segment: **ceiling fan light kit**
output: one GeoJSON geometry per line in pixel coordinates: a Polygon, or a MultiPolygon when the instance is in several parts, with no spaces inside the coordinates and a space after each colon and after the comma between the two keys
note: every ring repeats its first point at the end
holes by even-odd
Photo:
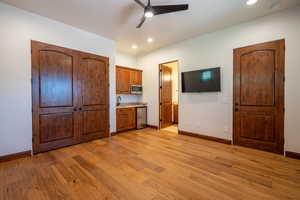
{"type": "Polygon", "coordinates": [[[164,14],[181,11],[188,10],[189,6],[188,4],[170,5],[155,6],[151,5],[151,4],[150,0],[148,0],[147,6],[142,2],[139,0],[133,0],[144,9],[144,14],[140,22],[136,28],[141,28],[144,23],[146,20],[146,18],[150,18],[154,16],[164,14]]]}
{"type": "Polygon", "coordinates": [[[145,13],[145,17],[148,18],[152,18],[154,16],[153,12],[149,10],[150,11],[146,11],[145,13]]]}
{"type": "Polygon", "coordinates": [[[257,3],[257,0],[248,0],[247,3],[248,7],[249,6],[253,5],[257,3]]]}

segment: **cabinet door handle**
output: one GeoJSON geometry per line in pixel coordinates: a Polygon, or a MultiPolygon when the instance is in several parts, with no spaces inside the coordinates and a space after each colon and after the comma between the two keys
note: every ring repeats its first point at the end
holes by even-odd
{"type": "Polygon", "coordinates": [[[77,111],[77,107],[75,107],[74,106],[73,111],[77,111]]]}

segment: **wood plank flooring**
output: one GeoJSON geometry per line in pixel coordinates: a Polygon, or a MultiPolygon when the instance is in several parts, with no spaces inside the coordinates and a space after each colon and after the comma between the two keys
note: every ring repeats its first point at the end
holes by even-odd
{"type": "Polygon", "coordinates": [[[174,124],[170,126],[162,129],[160,130],[165,131],[176,133],[178,133],[178,125],[176,124],[174,124]]]}
{"type": "Polygon", "coordinates": [[[227,145],[173,133],[168,131],[158,131],[151,129],[127,132],[109,138],[69,147],[26,158],[0,164],[0,200],[51,200],[78,199],[91,200],[96,199],[116,200],[120,199],[133,200],[154,200],[215,199],[219,200],[240,199],[251,199],[255,200],[262,199],[278,200],[287,199],[300,199],[300,161],[274,154],[240,147],[227,145]]]}

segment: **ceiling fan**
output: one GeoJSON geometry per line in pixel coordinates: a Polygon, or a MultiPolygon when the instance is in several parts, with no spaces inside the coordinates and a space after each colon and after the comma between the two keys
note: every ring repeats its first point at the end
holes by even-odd
{"type": "Polygon", "coordinates": [[[144,8],[144,14],[141,20],[141,21],[136,28],[141,28],[141,27],[144,23],[146,19],[146,18],[150,18],[156,15],[164,14],[168,13],[181,11],[186,10],[188,10],[189,5],[188,4],[170,5],[152,6],[150,0],[148,0],[148,4],[146,5],[142,2],[139,0],[133,0],[138,4],[143,8],[144,8]]]}

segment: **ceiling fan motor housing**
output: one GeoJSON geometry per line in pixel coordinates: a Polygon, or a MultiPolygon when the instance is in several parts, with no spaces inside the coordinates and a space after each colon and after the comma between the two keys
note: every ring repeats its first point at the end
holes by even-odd
{"type": "Polygon", "coordinates": [[[146,18],[150,18],[156,15],[166,14],[169,13],[181,11],[188,10],[189,5],[188,4],[172,5],[153,6],[152,7],[150,0],[148,0],[147,6],[142,2],[139,0],[133,0],[138,4],[143,8],[144,8],[144,14],[141,20],[141,21],[137,27],[137,28],[141,28],[146,19],[146,18]]]}

